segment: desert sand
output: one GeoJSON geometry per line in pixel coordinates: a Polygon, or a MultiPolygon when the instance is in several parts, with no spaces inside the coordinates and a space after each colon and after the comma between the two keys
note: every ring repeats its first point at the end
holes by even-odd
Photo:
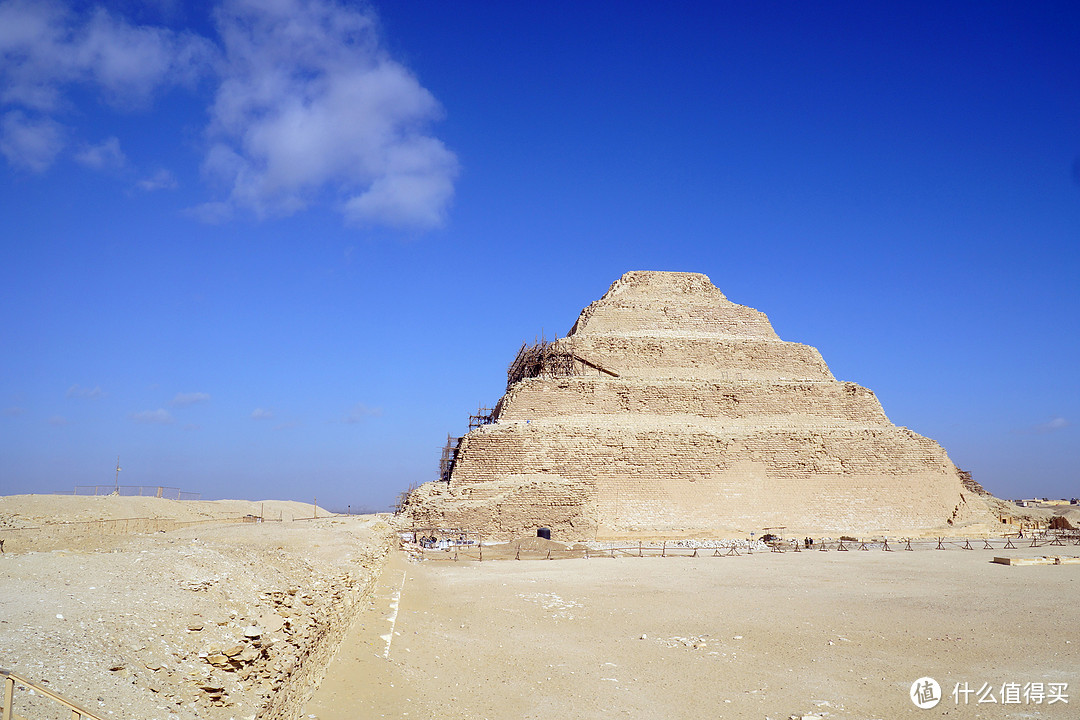
{"type": "Polygon", "coordinates": [[[1080,565],[1010,567],[991,563],[995,555],[1080,554],[1079,546],[964,551],[958,540],[937,551],[935,543],[920,544],[915,551],[786,552],[720,557],[604,557],[570,560],[410,562],[399,553],[390,561],[371,602],[351,629],[304,716],[326,720],[365,718],[519,719],[698,718],[896,718],[900,717],[1075,718],[1080,678],[1080,610],[1074,600],[1080,588],[1080,565]],[[1068,683],[1069,702],[1001,704],[1001,687],[1007,683],[1068,683]],[[927,675],[938,680],[945,696],[934,710],[918,710],[907,696],[912,682],[927,675]],[[955,702],[952,693],[958,683],[977,691],[988,683],[999,703],[955,702]]]}
{"type": "MultiPolygon", "coordinates": [[[[380,572],[389,537],[386,522],[372,516],[311,518],[316,513],[310,504],[274,501],[184,502],[152,498],[36,496],[0,497],[0,537],[6,544],[0,559],[0,666],[53,690],[105,718],[170,720],[293,717],[317,682],[355,611],[380,572]],[[236,523],[243,515],[261,513],[280,522],[236,523]]],[[[25,717],[67,717],[58,706],[22,689],[15,692],[15,712],[25,717]]]]}
{"type": "MultiPolygon", "coordinates": [[[[935,551],[935,541],[916,542],[912,553],[894,539],[893,550],[766,552],[719,557],[712,550],[690,558],[685,547],[666,557],[607,557],[595,543],[590,559],[516,560],[510,546],[486,548],[484,563],[436,551],[422,561],[398,549],[391,518],[370,516],[311,519],[312,506],[300,503],[183,503],[156,498],[0,497],[0,538],[7,540],[0,561],[0,665],[60,693],[106,718],[160,720],[276,718],[571,718],[886,718],[947,715],[976,718],[1073,718],[1080,698],[1079,565],[1013,567],[991,563],[994,556],[1080,555],[1080,545],[1053,546],[982,549],[962,550],[963,538],[935,551]],[[1002,703],[1002,686],[1065,685],[1069,701],[1002,703]],[[919,711],[908,698],[910,684],[922,676],[936,677],[944,696],[937,709],[919,711]],[[147,530],[137,522],[98,522],[136,517],[197,524],[147,530]],[[281,522],[236,523],[236,517],[260,512],[281,522]],[[979,705],[976,693],[986,683],[998,703],[979,705]],[[964,682],[974,693],[957,705],[951,692],[964,682]]],[[[15,693],[15,712],[25,717],[68,717],[23,687],[15,693]]],[[[522,544],[534,558],[551,546],[534,538],[522,544]]]]}

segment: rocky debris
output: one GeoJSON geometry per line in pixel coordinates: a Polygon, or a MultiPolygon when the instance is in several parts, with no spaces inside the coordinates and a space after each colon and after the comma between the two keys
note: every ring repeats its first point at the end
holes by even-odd
{"type": "MultiPolygon", "coordinates": [[[[79,704],[100,696],[99,708],[115,717],[166,720],[228,720],[232,718],[293,718],[317,681],[353,613],[378,576],[389,543],[386,524],[359,517],[341,526],[315,522],[225,526],[130,537],[103,552],[68,550],[0,555],[0,602],[8,622],[0,623],[0,647],[5,648],[5,666],[50,686],[79,704]]],[[[41,697],[18,691],[15,699],[18,715],[34,717],[49,704],[41,697]]]]}
{"type": "Polygon", "coordinates": [[[957,471],[964,488],[981,496],[988,497],[993,497],[979,482],[975,480],[969,471],[958,469],[957,471]]]}

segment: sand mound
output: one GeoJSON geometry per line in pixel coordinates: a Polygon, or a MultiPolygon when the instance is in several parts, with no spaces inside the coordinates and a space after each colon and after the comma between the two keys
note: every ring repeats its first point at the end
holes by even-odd
{"type": "MultiPolygon", "coordinates": [[[[234,516],[253,515],[275,520],[292,520],[313,517],[316,511],[312,504],[293,501],[268,500],[264,501],[230,500],[204,501],[183,501],[152,497],[45,495],[31,495],[0,496],[0,527],[21,527],[66,522],[79,522],[136,518],[170,519],[181,521],[193,521],[234,516]]],[[[325,517],[332,514],[319,507],[317,515],[325,517]]]]}
{"type": "MultiPolygon", "coordinates": [[[[390,539],[390,527],[378,516],[353,516],[311,520],[312,505],[277,501],[181,502],[151,498],[47,496],[0,497],[0,539],[5,539],[5,553],[0,555],[0,605],[3,609],[0,637],[4,666],[108,717],[228,720],[232,718],[295,718],[383,566],[390,539]],[[143,531],[147,523],[123,520],[133,516],[156,518],[158,524],[194,519],[207,521],[166,530],[143,531]],[[260,508],[282,522],[228,522],[238,515],[259,513],[260,508]]],[[[14,711],[23,717],[54,717],[52,705],[24,690],[16,693],[14,711]]]]}

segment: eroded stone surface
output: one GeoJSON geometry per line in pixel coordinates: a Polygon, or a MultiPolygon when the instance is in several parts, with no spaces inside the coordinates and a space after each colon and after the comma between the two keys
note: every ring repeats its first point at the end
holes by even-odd
{"type": "Polygon", "coordinates": [[[964,488],[956,468],[938,443],[890,422],[872,390],[835,379],[815,347],[780,340],[763,313],[731,302],[703,274],[631,271],[615,282],[602,298],[586,307],[559,348],[579,359],[577,375],[529,378],[513,384],[497,406],[497,420],[464,436],[449,483],[428,483],[410,494],[406,514],[416,524],[475,528],[490,534],[518,534],[546,525],[562,537],[578,539],[627,534],[731,534],[780,525],[799,532],[909,532],[996,520],[982,498],[964,488]]]}

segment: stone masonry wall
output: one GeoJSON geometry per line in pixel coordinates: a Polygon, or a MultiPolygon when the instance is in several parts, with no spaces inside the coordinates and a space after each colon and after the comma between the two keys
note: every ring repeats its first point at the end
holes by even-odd
{"type": "Polygon", "coordinates": [[[835,380],[815,347],[778,340],[764,313],[730,302],[702,274],[631,272],[616,281],[602,298],[584,309],[570,334],[557,342],[580,359],[616,373],[616,378],[579,362],[580,376],[529,378],[514,384],[498,404],[496,422],[472,431],[462,439],[449,484],[429,483],[412,493],[405,506],[414,521],[514,535],[547,525],[568,539],[625,534],[745,533],[778,525],[800,533],[911,532],[965,522],[996,522],[983,500],[963,487],[957,470],[938,443],[890,423],[872,390],[835,380]]]}
{"type": "MultiPolygon", "coordinates": [[[[599,361],[622,376],[646,378],[770,380],[834,380],[817,349],[806,345],[776,341],[754,340],[737,341],[723,338],[653,337],[601,335],[572,336],[574,352],[591,361],[599,361]]],[[[569,339],[558,341],[569,346],[569,339]]]]}
{"type": "Polygon", "coordinates": [[[790,423],[835,423],[890,424],[874,392],[853,383],[839,382],[814,382],[762,383],[691,380],[660,382],[593,376],[552,379],[533,378],[518,383],[503,397],[499,419],[505,423],[565,416],[600,415],[670,415],[687,414],[703,418],[747,419],[768,422],[780,420],[790,423]]]}
{"type": "Polygon", "coordinates": [[[687,335],[707,334],[760,339],[778,339],[765,314],[755,309],[731,303],[703,274],[630,272],[615,282],[604,296],[584,309],[570,334],[661,335],[672,331],[687,335]],[[716,312],[721,306],[724,312],[716,312]]]}
{"type": "MultiPolygon", "coordinates": [[[[726,435],[714,432],[644,431],[614,428],[604,431],[579,425],[516,424],[488,426],[467,436],[450,486],[465,498],[478,491],[481,498],[491,483],[513,486],[521,478],[557,478],[560,482],[552,486],[558,496],[565,496],[569,482],[595,489],[596,522],[612,530],[652,532],[712,527],[749,531],[764,525],[793,525],[792,518],[812,515],[814,527],[821,530],[864,532],[881,529],[908,530],[943,525],[960,501],[958,488],[939,481],[956,473],[945,453],[935,442],[902,428],[775,430],[726,435]]],[[[539,505],[570,505],[553,497],[536,500],[539,505]]]]}

